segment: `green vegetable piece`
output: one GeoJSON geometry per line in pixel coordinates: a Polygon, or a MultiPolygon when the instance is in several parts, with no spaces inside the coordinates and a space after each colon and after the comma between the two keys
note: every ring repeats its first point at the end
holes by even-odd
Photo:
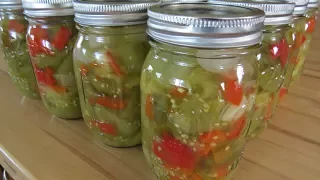
{"type": "MultiPolygon", "coordinates": [[[[56,54],[53,56],[42,54],[37,55],[34,59],[35,59],[35,64],[40,68],[44,68],[49,67],[53,69],[54,70],[56,70],[65,59],[66,57],[67,56],[63,53],[58,53],[60,54],[56,54]]],[[[66,61],[68,60],[67,58],[66,61]]]]}
{"type": "Polygon", "coordinates": [[[78,101],[79,101],[77,92],[73,92],[59,93],[55,92],[54,90],[49,87],[41,87],[43,91],[44,92],[42,97],[44,101],[43,101],[47,109],[53,114],[58,117],[66,119],[76,119],[82,117],[81,112],[80,106],[78,101]]]}
{"type": "Polygon", "coordinates": [[[271,67],[270,67],[261,72],[260,78],[259,81],[259,86],[266,91],[272,93],[276,92],[281,86],[284,80],[284,73],[280,65],[277,66],[271,67]]]}

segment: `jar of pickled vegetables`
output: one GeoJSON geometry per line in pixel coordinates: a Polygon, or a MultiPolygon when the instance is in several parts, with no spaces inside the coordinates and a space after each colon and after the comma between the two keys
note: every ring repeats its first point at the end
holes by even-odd
{"type": "Polygon", "coordinates": [[[288,34],[291,28],[292,16],[295,7],[295,3],[288,3],[287,1],[275,0],[270,0],[262,1],[258,0],[242,1],[228,0],[226,1],[213,1],[211,2],[222,4],[227,4],[241,6],[258,8],[264,11],[266,15],[263,31],[263,38],[261,52],[261,59],[259,65],[259,83],[255,106],[253,113],[251,116],[252,120],[249,130],[248,135],[250,139],[259,135],[269,122],[269,120],[274,114],[279,100],[279,96],[283,90],[281,88],[284,81],[284,76],[287,69],[289,54],[289,50],[293,45],[293,39],[288,34]]]}
{"type": "Polygon", "coordinates": [[[2,0],[0,3],[0,47],[4,56],[4,60],[6,61],[8,68],[8,72],[13,82],[23,95],[30,98],[35,99],[39,99],[40,97],[36,80],[33,71],[26,43],[27,22],[24,18],[21,0],[2,0]]]}
{"type": "Polygon", "coordinates": [[[243,151],[245,143],[245,137],[250,121],[248,117],[253,108],[257,90],[258,68],[258,63],[261,59],[260,46],[262,35],[261,29],[263,26],[264,14],[261,10],[235,6],[217,5],[206,3],[177,3],[151,6],[148,12],[149,18],[147,31],[151,39],[150,43],[152,47],[147,57],[142,70],[141,85],[142,140],[143,150],[148,162],[159,179],[205,179],[228,179],[237,165],[243,151]]]}
{"type": "Polygon", "coordinates": [[[73,68],[73,47],[77,31],[73,19],[73,7],[72,0],[23,0],[24,11],[29,22],[29,26],[27,32],[27,39],[29,51],[31,59],[43,102],[48,111],[59,118],[68,119],[74,119],[81,118],[81,112],[77,89],[73,68]]]}
{"type": "Polygon", "coordinates": [[[84,120],[92,133],[99,141],[107,145],[115,147],[127,147],[134,146],[141,143],[140,89],[140,76],[143,63],[150,47],[148,43],[146,32],[147,14],[147,8],[155,2],[101,2],[97,3],[76,1],[74,5],[76,21],[78,26],[79,32],[74,53],[74,63],[76,79],[78,87],[84,120]]]}
{"type": "Polygon", "coordinates": [[[291,50],[291,57],[289,61],[289,64],[284,84],[284,88],[287,90],[291,82],[295,81],[301,74],[302,73],[306,55],[308,51],[311,38],[312,37],[308,36],[308,31],[310,31],[310,26],[308,26],[308,19],[304,15],[306,12],[307,8],[308,0],[290,0],[288,1],[292,2],[296,4],[296,6],[293,13],[293,19],[292,28],[290,33],[293,38],[294,36],[294,46],[291,50]]]}

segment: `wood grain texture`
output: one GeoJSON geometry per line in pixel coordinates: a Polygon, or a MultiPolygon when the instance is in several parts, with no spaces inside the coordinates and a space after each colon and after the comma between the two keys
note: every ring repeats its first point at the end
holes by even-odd
{"type": "MultiPolygon", "coordinates": [[[[141,147],[137,147],[126,149],[117,149],[104,146],[94,141],[82,120],[76,121],[67,121],[52,117],[45,109],[40,101],[35,101],[23,98],[12,84],[9,77],[4,71],[6,70],[5,63],[0,62],[0,114],[0,161],[17,180],[89,180],[154,180],[155,178],[146,163],[141,147]]],[[[320,53],[316,47],[320,46],[320,34],[315,35],[302,78],[294,84],[288,95],[281,104],[276,115],[272,120],[270,127],[258,138],[247,145],[244,155],[239,167],[234,176],[233,180],[320,180],[320,174],[320,53]]]]}

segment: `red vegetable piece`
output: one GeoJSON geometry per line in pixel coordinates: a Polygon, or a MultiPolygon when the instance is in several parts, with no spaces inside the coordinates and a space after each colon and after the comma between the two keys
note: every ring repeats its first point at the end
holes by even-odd
{"type": "Polygon", "coordinates": [[[87,76],[89,70],[88,69],[84,64],[81,64],[80,67],[80,72],[82,76],[87,76]]]}
{"type": "Polygon", "coordinates": [[[226,136],[228,140],[233,140],[239,137],[242,131],[245,126],[246,120],[246,116],[245,115],[241,116],[238,120],[237,119],[230,131],[226,134],[228,136],[226,136]]]}
{"type": "Polygon", "coordinates": [[[103,133],[111,135],[116,136],[117,134],[116,128],[111,124],[109,123],[101,122],[97,121],[98,126],[99,128],[103,133]]]}
{"type": "Polygon", "coordinates": [[[300,59],[296,56],[292,56],[290,59],[290,62],[294,64],[298,64],[299,60],[300,59]]]}
{"type": "Polygon", "coordinates": [[[33,40],[29,37],[27,38],[28,48],[29,52],[31,57],[35,57],[36,55],[40,53],[40,51],[38,47],[33,40]]]}
{"type": "Polygon", "coordinates": [[[46,43],[48,40],[49,35],[46,29],[43,29],[39,26],[35,26],[37,27],[32,27],[30,31],[30,37],[28,37],[28,45],[30,53],[31,56],[33,57],[37,55],[38,54],[43,53],[49,55],[54,55],[54,51],[53,53],[49,48],[46,47],[46,43]]]}
{"type": "Polygon", "coordinates": [[[15,32],[20,33],[24,32],[25,28],[25,26],[18,21],[16,20],[9,20],[8,24],[8,28],[10,31],[14,31],[15,32]]]}
{"type": "Polygon", "coordinates": [[[288,61],[289,53],[289,46],[285,39],[281,39],[279,43],[280,51],[280,62],[283,68],[284,67],[285,67],[288,61]]]}
{"type": "Polygon", "coordinates": [[[227,77],[225,77],[224,86],[224,92],[223,92],[225,100],[230,103],[236,105],[240,105],[241,102],[243,97],[243,89],[241,85],[239,84],[237,80],[234,80],[227,77]]]}
{"type": "Polygon", "coordinates": [[[301,45],[305,42],[306,38],[301,32],[297,32],[296,34],[295,41],[294,49],[299,49],[301,45]]]}
{"type": "Polygon", "coordinates": [[[227,166],[223,167],[221,167],[217,169],[215,169],[215,172],[216,178],[221,178],[227,176],[227,175],[229,171],[227,166]]]}
{"type": "Polygon", "coordinates": [[[99,97],[95,99],[91,99],[88,101],[92,104],[98,104],[105,107],[112,109],[118,109],[118,110],[126,108],[128,104],[128,102],[124,100],[119,98],[117,99],[118,98],[104,97],[99,97]]]}
{"type": "Polygon", "coordinates": [[[315,31],[316,21],[315,17],[313,16],[311,17],[310,17],[307,23],[307,27],[306,31],[309,33],[313,33],[315,31]]]}
{"type": "Polygon", "coordinates": [[[270,55],[273,60],[276,60],[280,55],[280,44],[278,43],[276,44],[274,44],[270,45],[269,49],[270,55]]]}
{"type": "Polygon", "coordinates": [[[112,55],[110,51],[106,51],[108,52],[106,54],[109,60],[109,64],[110,66],[113,70],[115,74],[119,76],[123,76],[125,74],[117,63],[113,56],[112,55]]]}
{"type": "Polygon", "coordinates": [[[153,104],[153,99],[151,95],[148,95],[146,99],[146,105],[145,105],[146,107],[145,112],[147,116],[149,119],[149,120],[153,120],[154,119],[153,104]]]}
{"type": "Polygon", "coordinates": [[[174,87],[174,88],[170,90],[169,94],[173,97],[177,98],[182,99],[187,95],[188,91],[186,88],[180,87],[174,87]]]}
{"type": "Polygon", "coordinates": [[[166,133],[164,133],[161,142],[157,142],[156,139],[153,143],[153,152],[163,161],[168,164],[172,166],[178,167],[190,170],[194,170],[196,161],[195,155],[192,149],[186,145],[181,143],[180,141],[176,139],[172,136],[166,133]]]}
{"type": "Polygon", "coordinates": [[[203,143],[208,143],[206,144],[214,142],[215,143],[220,143],[226,141],[226,136],[224,132],[218,130],[214,130],[212,131],[203,133],[199,138],[200,142],[203,143]]]}
{"type": "Polygon", "coordinates": [[[52,43],[55,48],[61,51],[62,50],[64,49],[69,40],[72,35],[72,33],[70,29],[64,26],[63,26],[61,27],[60,28],[58,32],[57,32],[53,38],[52,43]]]}
{"type": "Polygon", "coordinates": [[[49,37],[49,35],[46,29],[41,28],[41,26],[34,26],[36,27],[32,27],[30,31],[30,35],[32,35],[39,38],[44,39],[48,39],[49,37]]]}
{"type": "Polygon", "coordinates": [[[67,92],[67,89],[65,87],[61,86],[51,86],[51,87],[55,92],[59,93],[63,93],[67,92]]]}
{"type": "Polygon", "coordinates": [[[288,89],[284,87],[281,87],[279,95],[280,100],[288,93],[288,89]]]}
{"type": "Polygon", "coordinates": [[[206,146],[202,147],[199,145],[196,146],[196,152],[197,156],[203,157],[204,156],[208,156],[210,152],[210,151],[214,148],[209,145],[211,144],[206,144],[204,145],[206,146]]]}

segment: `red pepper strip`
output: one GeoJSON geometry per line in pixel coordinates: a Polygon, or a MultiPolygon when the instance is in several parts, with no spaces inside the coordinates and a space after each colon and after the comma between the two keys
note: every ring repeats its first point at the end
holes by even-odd
{"type": "Polygon", "coordinates": [[[24,32],[25,28],[25,26],[18,21],[16,20],[9,20],[8,24],[8,28],[10,31],[14,31],[15,32],[20,33],[24,32]]]}
{"type": "Polygon", "coordinates": [[[307,29],[305,30],[309,33],[313,33],[315,31],[316,23],[316,19],[313,15],[312,17],[310,17],[307,24],[307,29]]]}
{"type": "Polygon", "coordinates": [[[227,77],[225,77],[224,84],[224,92],[223,92],[225,100],[230,103],[236,105],[240,105],[241,102],[243,97],[243,89],[241,85],[236,81],[238,80],[234,80],[227,77]]]}
{"type": "Polygon", "coordinates": [[[279,56],[280,58],[280,47],[279,43],[275,44],[270,45],[269,49],[270,55],[273,60],[276,60],[279,56]]]}
{"type": "Polygon", "coordinates": [[[246,120],[246,116],[244,115],[242,116],[237,120],[236,121],[230,131],[226,134],[228,136],[226,136],[228,140],[233,140],[239,137],[240,136],[242,131],[245,126],[246,120]]]}
{"type": "Polygon", "coordinates": [[[72,35],[72,31],[68,28],[64,26],[63,26],[61,27],[60,28],[58,32],[57,32],[53,38],[52,43],[55,48],[61,51],[62,50],[64,49],[69,40],[72,35]]]}
{"type": "Polygon", "coordinates": [[[128,104],[128,102],[120,98],[103,97],[99,97],[94,99],[89,99],[89,102],[92,104],[98,104],[105,107],[112,109],[116,109],[118,110],[126,108],[128,104]]]}
{"type": "Polygon", "coordinates": [[[53,70],[48,67],[47,66],[44,70],[37,67],[35,67],[36,71],[36,76],[39,83],[47,86],[51,88],[55,91],[59,93],[63,93],[67,91],[68,90],[64,87],[57,85],[57,81],[56,80],[53,76],[54,73],[53,70]]]}
{"type": "Polygon", "coordinates": [[[292,56],[290,59],[290,63],[297,64],[299,62],[299,58],[296,56],[292,56]]]}
{"type": "Polygon", "coordinates": [[[34,26],[36,27],[32,27],[30,30],[30,35],[32,35],[36,37],[38,37],[42,39],[48,39],[49,37],[49,35],[46,29],[44,29],[40,26],[34,26]]]}
{"type": "Polygon", "coordinates": [[[44,69],[45,70],[36,67],[36,75],[39,83],[50,86],[54,86],[56,85],[56,81],[54,77],[53,76],[53,71],[48,67],[44,69]]]}
{"type": "Polygon", "coordinates": [[[106,123],[98,122],[98,126],[103,133],[108,134],[115,136],[117,135],[117,132],[115,128],[112,124],[106,123]]]}
{"type": "Polygon", "coordinates": [[[28,43],[30,54],[33,57],[37,55],[38,54],[43,53],[49,55],[54,55],[54,51],[53,53],[49,48],[47,48],[45,44],[48,41],[49,35],[46,29],[43,29],[39,26],[35,26],[37,27],[32,27],[29,34],[33,36],[28,37],[28,43]]]}
{"type": "Polygon", "coordinates": [[[161,143],[155,140],[154,139],[153,146],[153,151],[155,154],[157,156],[163,161],[168,164],[175,167],[178,167],[192,171],[193,171],[195,167],[196,159],[195,155],[192,149],[178,140],[176,139],[172,136],[164,132],[161,143]]]}
{"type": "Polygon", "coordinates": [[[110,51],[109,52],[108,50],[106,54],[109,60],[109,64],[110,66],[113,70],[115,74],[119,76],[123,76],[125,74],[121,69],[119,65],[118,65],[116,61],[112,55],[110,51]]]}
{"type": "Polygon", "coordinates": [[[284,87],[281,87],[279,95],[279,99],[281,100],[288,92],[288,89],[284,87]]]}
{"type": "Polygon", "coordinates": [[[41,52],[39,49],[37,44],[35,44],[35,42],[29,37],[27,37],[28,48],[30,53],[30,56],[33,57],[34,57],[41,52]]]}
{"type": "Polygon", "coordinates": [[[210,152],[214,147],[211,147],[210,144],[205,144],[205,146],[203,147],[199,146],[201,145],[196,145],[196,152],[197,156],[203,157],[204,156],[208,156],[210,152]]]}
{"type": "Polygon", "coordinates": [[[226,177],[229,171],[229,170],[228,166],[223,166],[225,167],[221,167],[219,168],[214,170],[216,177],[217,178],[219,178],[226,177]]]}
{"type": "Polygon", "coordinates": [[[149,120],[153,120],[154,119],[153,104],[153,99],[151,95],[148,95],[146,99],[146,103],[145,107],[146,105],[145,112],[146,114],[149,119],[149,120]]]}
{"type": "Polygon", "coordinates": [[[51,86],[51,87],[55,92],[59,93],[63,93],[67,92],[67,89],[65,87],[59,86],[51,86]]]}
{"type": "Polygon", "coordinates": [[[103,133],[115,136],[118,134],[115,128],[112,124],[98,121],[96,120],[92,120],[89,122],[93,125],[91,126],[97,126],[103,133]]]}
{"type": "Polygon", "coordinates": [[[221,143],[226,141],[227,139],[225,133],[221,131],[217,130],[213,130],[213,131],[203,133],[199,138],[200,142],[202,143],[206,143],[206,144],[214,142],[212,143],[221,143]]]}
{"type": "Polygon", "coordinates": [[[80,67],[80,72],[82,76],[87,76],[87,75],[89,71],[87,67],[83,64],[81,64],[80,67]]]}
{"type": "Polygon", "coordinates": [[[182,99],[187,95],[188,91],[186,88],[180,87],[174,87],[174,88],[170,90],[169,94],[173,97],[177,98],[182,99]]]}
{"type": "Polygon", "coordinates": [[[301,45],[305,42],[306,38],[301,32],[297,32],[296,34],[295,41],[294,49],[299,49],[301,45]]]}
{"type": "Polygon", "coordinates": [[[289,46],[286,40],[285,39],[281,39],[279,43],[280,53],[280,62],[282,67],[284,68],[286,65],[288,61],[289,53],[289,46]]]}

